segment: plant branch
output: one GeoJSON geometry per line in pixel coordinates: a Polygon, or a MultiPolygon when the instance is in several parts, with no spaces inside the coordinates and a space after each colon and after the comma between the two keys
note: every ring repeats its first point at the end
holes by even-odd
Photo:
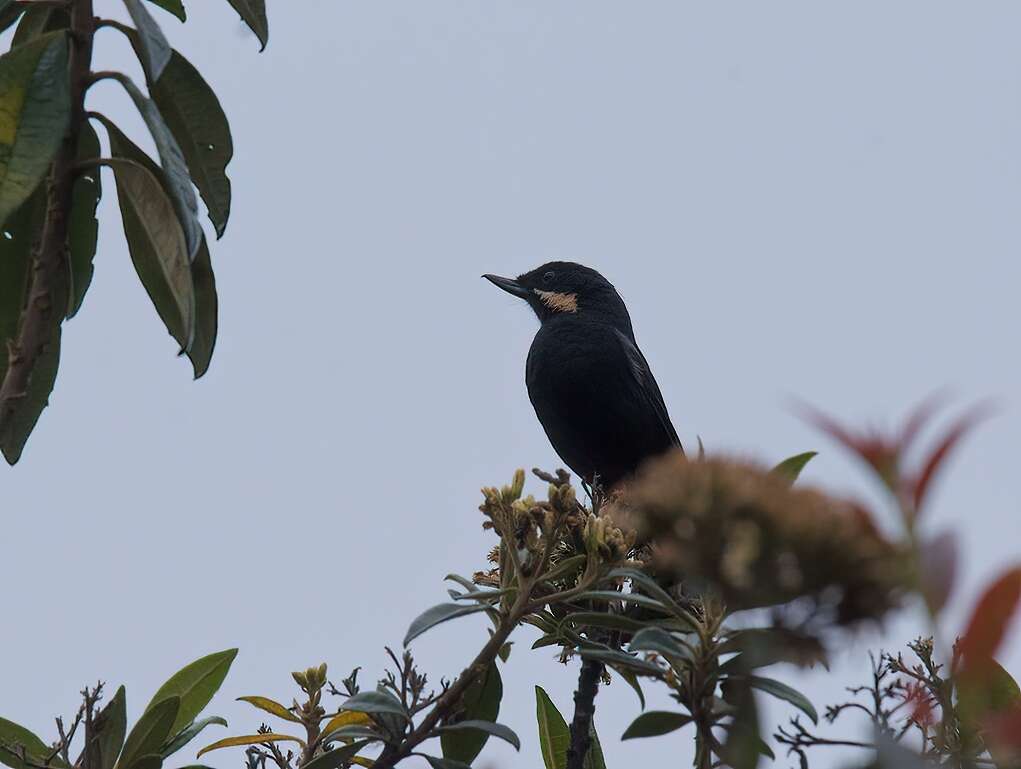
{"type": "Polygon", "coordinates": [[[67,311],[70,291],[67,243],[79,137],[85,120],[84,99],[90,73],[95,25],[92,0],[75,0],[71,6],[69,72],[71,111],[68,130],[53,160],[47,182],[47,203],[40,244],[33,254],[27,295],[15,338],[8,340],[8,367],[0,387],[0,442],[7,441],[20,407],[26,398],[33,373],[39,360],[53,340],[54,335],[67,311]]]}
{"type": "Polygon", "coordinates": [[[414,730],[409,733],[400,743],[387,745],[373,765],[375,769],[391,769],[400,761],[410,756],[418,745],[433,735],[434,729],[446,718],[455,713],[469,686],[483,674],[495,660],[507,639],[525,615],[530,599],[530,589],[521,589],[514,603],[495,629],[487,642],[472,662],[436,701],[435,705],[414,730]]]}

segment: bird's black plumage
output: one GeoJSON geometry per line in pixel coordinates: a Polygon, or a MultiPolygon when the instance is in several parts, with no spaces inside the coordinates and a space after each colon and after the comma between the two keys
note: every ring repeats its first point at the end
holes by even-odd
{"type": "Polygon", "coordinates": [[[597,477],[604,488],[610,488],[634,472],[645,460],[681,446],[658,387],[646,360],[637,345],[627,308],[612,284],[594,269],[570,262],[551,262],[511,280],[491,275],[484,276],[500,288],[527,301],[537,315],[541,325],[531,345],[526,365],[526,385],[537,416],[557,453],[574,472],[590,484],[597,477]]]}

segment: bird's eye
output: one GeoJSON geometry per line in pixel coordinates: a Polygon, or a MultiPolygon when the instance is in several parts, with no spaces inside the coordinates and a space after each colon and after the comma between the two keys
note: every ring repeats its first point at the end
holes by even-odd
{"type": "Polygon", "coordinates": [[[548,284],[552,282],[555,277],[555,271],[548,271],[542,276],[543,283],[548,284]]]}

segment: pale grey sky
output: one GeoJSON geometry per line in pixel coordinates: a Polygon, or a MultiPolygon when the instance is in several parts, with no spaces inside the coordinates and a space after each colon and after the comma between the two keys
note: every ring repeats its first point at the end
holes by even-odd
{"type": "MultiPolygon", "coordinates": [[[[190,0],[188,25],[156,11],[173,42],[215,86],[235,129],[234,207],[227,235],[213,250],[221,298],[221,335],[211,372],[195,384],[133,274],[121,233],[111,179],[104,199],[96,277],[81,313],[68,327],[55,395],[18,467],[4,470],[4,639],[0,665],[0,713],[48,734],[53,714],[72,711],[80,686],[97,678],[125,685],[135,715],[168,673],[202,653],[237,645],[241,655],[210,712],[229,717],[232,734],[256,728],[260,715],[234,697],[257,693],[290,700],[290,671],[326,660],[338,679],[358,664],[371,682],[414,615],[444,598],[443,575],[479,568],[492,541],[480,528],[478,487],[507,481],[516,466],[557,465],[525,395],[522,365],[536,323],[526,308],[478,278],[482,272],[516,274],[554,257],[578,260],[602,270],[628,301],[638,336],[684,440],[773,460],[810,448],[823,450],[805,478],[880,500],[861,468],[786,411],[786,397],[797,394],[850,421],[893,420],[930,391],[948,384],[964,403],[999,395],[1007,408],[965,444],[940,486],[927,525],[960,533],[964,567],[947,626],[952,634],[982,584],[1018,557],[1021,506],[1018,311],[1021,192],[1021,5],[1011,2],[559,2],[270,0],[271,44],[261,56],[225,1],[190,0]]],[[[532,684],[541,682],[566,711],[575,675],[520,633],[508,668],[502,716],[523,738],[522,754],[492,743],[480,766],[539,767],[532,684]]],[[[689,734],[622,744],[616,739],[639,710],[631,690],[616,684],[599,695],[597,718],[610,768],[687,765],[689,734]]],[[[484,622],[467,619],[431,632],[413,647],[434,680],[455,674],[484,639],[484,622]]],[[[820,707],[864,675],[866,636],[833,667],[796,678],[820,707]]],[[[141,123],[114,84],[102,84],[91,102],[140,137],[141,123]]],[[[99,36],[97,67],[127,67],[128,48],[109,30],[99,36]]],[[[887,627],[886,644],[900,644],[920,623],[909,613],[887,627]]],[[[1004,662],[1021,674],[1021,644],[1015,634],[1004,662]]],[[[221,769],[241,765],[238,750],[207,757],[221,769]]],[[[116,0],[98,0],[99,13],[121,14],[116,0]]],[[[817,753],[814,769],[835,766],[835,757],[817,753]]],[[[773,722],[792,714],[780,705],[768,711],[773,722]]]]}

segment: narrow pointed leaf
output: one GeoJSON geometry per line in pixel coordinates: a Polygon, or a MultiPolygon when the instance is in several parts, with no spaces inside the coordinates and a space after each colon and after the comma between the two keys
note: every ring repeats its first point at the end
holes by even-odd
{"type": "Polygon", "coordinates": [[[454,724],[450,724],[442,726],[438,730],[441,734],[453,731],[470,730],[477,730],[502,739],[512,745],[515,749],[520,751],[520,741],[516,734],[508,727],[502,724],[489,722],[481,720],[467,720],[454,724]]]}
{"type": "Polygon", "coordinates": [[[353,695],[340,706],[345,710],[374,714],[387,713],[407,718],[407,715],[401,702],[391,694],[381,691],[364,691],[353,695]]]}
{"type": "Polygon", "coordinates": [[[196,754],[197,758],[209,752],[227,747],[270,744],[285,741],[294,742],[304,746],[304,741],[298,737],[274,733],[259,734],[231,737],[222,739],[204,747],[196,754]]]}
{"type": "Polygon", "coordinates": [[[52,330],[50,339],[46,344],[36,361],[29,382],[25,397],[19,401],[15,411],[7,420],[7,429],[0,444],[0,449],[8,463],[13,465],[18,462],[30,435],[47,405],[56,380],[59,364],[61,344],[61,329],[59,325],[52,330]]]}
{"type": "Polygon", "coordinates": [[[146,124],[156,145],[167,184],[168,192],[184,233],[190,262],[197,253],[202,235],[197,216],[198,207],[187,165],[181,149],[154,102],[145,96],[127,76],[119,74],[114,77],[120,82],[133,101],[146,124]]]}
{"type": "MultiPolygon", "coordinates": [[[[79,175],[74,184],[69,229],[69,241],[71,280],[67,318],[73,317],[79,310],[92,280],[98,233],[97,209],[102,195],[101,174],[99,168],[91,168],[79,175]]],[[[79,162],[99,158],[101,153],[99,139],[91,123],[86,122],[82,127],[77,158],[79,162]]]]}
{"type": "Polygon", "coordinates": [[[181,0],[148,0],[153,4],[169,12],[178,18],[183,23],[187,19],[185,8],[181,0]]]}
{"type": "Polygon", "coordinates": [[[471,605],[447,604],[440,604],[429,609],[414,620],[409,627],[403,642],[405,646],[417,637],[431,628],[446,621],[478,612],[491,609],[488,605],[479,604],[471,605]]]}
{"type": "Polygon", "coordinates": [[[564,718],[543,688],[535,686],[537,719],[540,747],[546,769],[564,769],[566,765],[566,757],[570,742],[570,735],[568,726],[564,718]]]}
{"type": "MultiPolygon", "coordinates": [[[[53,749],[47,745],[31,731],[9,720],[0,718],[0,745],[7,745],[24,748],[26,756],[29,760],[40,763],[52,753],[53,749]]],[[[14,769],[30,769],[17,755],[0,746],[0,762],[14,769]]],[[[66,763],[57,756],[52,764],[57,767],[67,767],[66,763]]]]}
{"type": "Polygon", "coordinates": [[[183,154],[191,178],[201,195],[218,237],[223,235],[229,218],[231,201],[231,185],[225,170],[233,155],[233,146],[229,123],[217,97],[195,67],[180,54],[174,50],[165,72],[165,76],[149,86],[151,95],[183,154]]]}
{"type": "MultiPolygon", "coordinates": [[[[183,351],[187,351],[192,344],[195,326],[195,295],[185,240],[173,208],[158,180],[146,168],[123,157],[110,161],[114,169],[123,226],[132,260],[142,282],[167,328],[181,345],[183,351]]],[[[114,149],[115,157],[120,153],[114,149]]]]}
{"type": "Polygon", "coordinates": [[[260,41],[261,46],[260,50],[264,50],[268,41],[268,24],[265,6],[265,0],[228,0],[244,21],[260,41]]]}
{"type": "Polygon", "coordinates": [[[594,720],[590,722],[589,736],[590,740],[589,749],[583,761],[583,769],[606,769],[605,758],[602,751],[601,744],[596,729],[594,720]]]}
{"type": "Polygon", "coordinates": [[[212,716],[194,722],[183,729],[175,735],[172,735],[171,739],[160,751],[161,755],[164,759],[183,748],[207,727],[211,725],[228,726],[228,722],[220,716],[212,716]]]}
{"type": "Polygon", "coordinates": [[[125,4],[137,31],[140,43],[138,54],[148,81],[153,84],[159,81],[171,57],[171,47],[155,19],[151,15],[140,0],[124,0],[125,4]]]}
{"type": "Polygon", "coordinates": [[[818,715],[813,705],[804,695],[791,687],[776,680],[754,676],[742,676],[734,678],[753,688],[760,690],[777,698],[788,702],[804,712],[814,723],[818,723],[818,715]]]}
{"type": "Polygon", "coordinates": [[[654,652],[671,657],[686,659],[692,659],[692,651],[667,631],[657,627],[646,627],[636,632],[629,645],[629,651],[634,652],[641,651],[654,652]]]}
{"type": "Polygon", "coordinates": [[[21,16],[23,10],[22,6],[17,4],[14,0],[0,0],[0,32],[6,31],[11,26],[17,22],[21,16]]]}
{"type": "Polygon", "coordinates": [[[98,769],[113,769],[124,744],[127,729],[126,714],[126,694],[124,686],[120,686],[114,696],[106,705],[98,716],[94,727],[97,732],[98,769]]]}
{"type": "Polygon", "coordinates": [[[11,48],[17,48],[33,42],[47,33],[59,30],[66,30],[70,24],[70,16],[66,9],[53,7],[39,6],[29,6],[22,15],[14,34],[11,44],[11,48]]]}
{"type": "Polygon", "coordinates": [[[792,484],[797,480],[804,468],[819,452],[810,451],[792,456],[776,465],[771,472],[775,475],[785,478],[792,484]]]}
{"type": "Polygon", "coordinates": [[[12,50],[0,57],[0,224],[4,223],[13,212],[30,197],[43,178],[64,136],[70,113],[70,105],[67,66],[68,59],[67,38],[65,32],[55,32],[43,36],[33,42],[12,50]]]}
{"type": "Polygon", "coordinates": [[[643,710],[646,706],[646,701],[638,677],[633,671],[622,668],[612,664],[607,665],[630,686],[635,692],[640,701],[640,705],[643,710]]]}
{"type": "MultiPolygon", "coordinates": [[[[478,720],[493,722],[498,718],[503,692],[503,685],[498,666],[493,662],[483,676],[479,677],[469,686],[462,699],[463,711],[459,716],[465,720],[478,720]]],[[[481,752],[489,737],[488,733],[477,731],[454,732],[442,733],[441,740],[443,757],[470,765],[481,752]]]]}
{"type": "Polygon", "coordinates": [[[920,513],[923,509],[928,491],[939,470],[953,449],[968,432],[980,421],[990,415],[991,407],[987,402],[972,409],[954,423],[947,431],[937,444],[935,448],[928,456],[916,480],[912,491],[915,511],[920,513]]]}
{"type": "Polygon", "coordinates": [[[370,740],[364,739],[334,749],[321,754],[307,763],[303,765],[302,769],[338,769],[342,764],[350,762],[362,748],[369,744],[370,740]]]}
{"type": "MultiPolygon", "coordinates": [[[[301,723],[301,719],[281,704],[269,698],[258,696],[243,696],[236,699],[240,701],[246,702],[262,710],[280,718],[292,722],[301,723]]],[[[323,733],[328,733],[324,728],[323,733]]]]}
{"type": "Polygon", "coordinates": [[[982,595],[973,613],[960,642],[959,649],[966,665],[981,665],[992,659],[1000,645],[1008,626],[1021,603],[1021,567],[1016,567],[1009,570],[992,582],[982,595]]]}
{"type": "MultiPolygon", "coordinates": [[[[216,343],[218,319],[218,302],[215,279],[204,235],[198,254],[190,267],[195,301],[194,324],[190,341],[187,335],[187,330],[175,309],[173,294],[152,251],[140,250],[131,253],[136,270],[165,325],[191,360],[196,380],[207,371],[216,343]]],[[[150,158],[107,119],[102,118],[110,137],[111,148],[115,157],[122,157],[146,167],[167,191],[168,187],[166,175],[150,158]]]]}
{"type": "Polygon", "coordinates": [[[171,730],[172,734],[177,732],[186,725],[191,723],[206,706],[221,686],[237,654],[237,649],[229,649],[202,657],[187,665],[172,676],[161,686],[147,707],[147,711],[156,707],[160,702],[168,697],[178,697],[180,701],[180,708],[171,730]]]}
{"type": "Polygon", "coordinates": [[[120,769],[131,769],[135,762],[143,756],[156,753],[170,735],[181,705],[180,697],[168,696],[144,712],[126,738],[123,750],[116,766],[120,769]]]}
{"type": "Polygon", "coordinates": [[[631,723],[622,736],[621,740],[659,736],[679,729],[690,723],[693,719],[688,715],[682,713],[663,711],[649,711],[640,715],[631,723]]]}

